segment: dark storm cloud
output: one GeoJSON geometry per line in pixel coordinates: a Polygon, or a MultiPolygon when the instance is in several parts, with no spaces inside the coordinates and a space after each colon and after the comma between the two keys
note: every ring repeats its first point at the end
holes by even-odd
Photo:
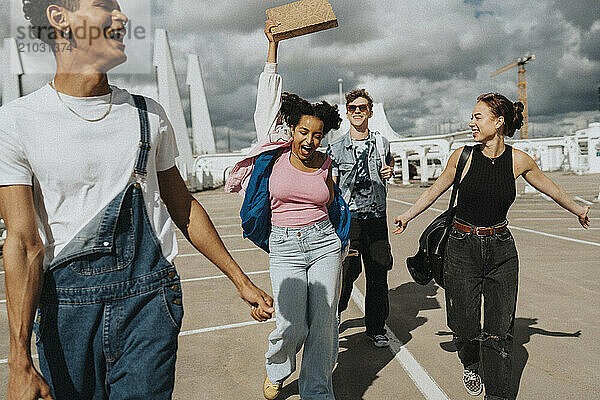
{"type": "Polygon", "coordinates": [[[586,33],[583,38],[581,45],[581,54],[591,60],[596,62],[600,62],[600,23],[596,30],[586,33]]]}
{"type": "Polygon", "coordinates": [[[569,1],[557,0],[552,3],[559,10],[566,20],[584,30],[589,30],[594,23],[600,19],[600,6],[597,0],[585,0],[569,1]]]}
{"type": "MultiPolygon", "coordinates": [[[[439,132],[441,127],[464,127],[478,94],[489,91],[500,91],[513,100],[517,99],[517,68],[490,79],[490,73],[530,52],[538,58],[526,66],[527,72],[530,118],[536,135],[568,133],[562,130],[580,127],[597,110],[597,88],[600,83],[600,23],[598,0],[543,0],[532,2],[517,0],[448,0],[426,1],[392,0],[330,0],[340,24],[338,28],[284,41],[280,44],[279,69],[284,81],[284,90],[296,93],[312,101],[324,99],[337,102],[338,78],[344,79],[344,90],[365,86],[378,102],[383,102],[390,123],[399,133],[415,135],[439,132]]],[[[186,103],[185,73],[188,53],[198,54],[204,77],[210,111],[219,150],[227,148],[226,137],[228,133],[234,150],[244,147],[255,137],[253,123],[257,80],[266,58],[267,43],[263,31],[266,8],[286,3],[286,0],[230,0],[226,1],[152,0],[154,7],[154,25],[168,30],[183,98],[186,103]]],[[[141,82],[124,80],[124,84],[141,85],[141,82]]]]}
{"type": "MultiPolygon", "coordinates": [[[[446,121],[462,121],[477,94],[489,90],[501,91],[516,100],[516,68],[494,78],[488,77],[495,70],[528,53],[535,53],[538,59],[527,66],[531,113],[542,115],[572,111],[588,110],[596,92],[593,87],[598,75],[598,30],[590,31],[595,18],[591,1],[575,7],[572,2],[548,0],[530,4],[515,0],[481,0],[422,2],[403,1],[331,0],[341,25],[336,29],[282,42],[280,48],[280,71],[284,80],[284,88],[314,101],[320,98],[336,99],[337,78],[343,78],[345,90],[360,86],[371,87],[385,105],[390,123],[400,132],[446,121]]],[[[185,54],[190,51],[200,54],[213,121],[217,125],[227,125],[237,121],[251,121],[254,90],[266,53],[266,42],[262,33],[265,9],[282,3],[270,1],[232,1],[217,3],[178,1],[171,2],[163,17],[173,39],[174,53],[179,65],[185,65],[185,54]]]]}

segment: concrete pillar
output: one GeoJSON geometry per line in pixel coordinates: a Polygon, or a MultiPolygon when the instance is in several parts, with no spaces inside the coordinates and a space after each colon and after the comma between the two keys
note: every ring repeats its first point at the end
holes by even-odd
{"type": "Polygon", "coordinates": [[[597,138],[590,138],[588,142],[588,173],[600,173],[600,138],[596,137],[597,138]]]}
{"type": "Polygon", "coordinates": [[[183,178],[193,190],[194,188],[194,160],[187,127],[185,119],[177,80],[175,68],[167,33],[164,29],[155,29],[154,56],[153,63],[155,67],[158,91],[158,97],[159,103],[163,106],[174,129],[177,145],[180,155],[176,160],[177,166],[183,178]]]}
{"type": "Polygon", "coordinates": [[[427,163],[427,149],[423,147],[420,147],[418,151],[419,156],[420,160],[420,178],[421,184],[425,185],[428,183],[429,171],[427,163]]]}
{"type": "Polygon", "coordinates": [[[190,90],[190,104],[192,127],[194,149],[196,155],[203,154],[216,154],[216,146],[208,107],[204,84],[201,68],[199,63],[198,56],[194,54],[188,54],[187,76],[186,80],[190,90]]]}
{"type": "Polygon", "coordinates": [[[5,38],[4,43],[3,50],[0,54],[0,73],[2,77],[2,104],[5,104],[22,96],[21,77],[24,73],[23,65],[20,54],[18,50],[15,38],[5,38]]]}
{"type": "Polygon", "coordinates": [[[551,163],[549,150],[548,146],[541,146],[539,150],[539,155],[538,153],[539,160],[538,164],[541,170],[543,171],[547,171],[551,170],[551,163]]]}
{"type": "Polygon", "coordinates": [[[405,149],[399,153],[401,154],[400,155],[402,160],[402,184],[405,185],[410,185],[410,171],[408,157],[408,153],[405,149]]]}

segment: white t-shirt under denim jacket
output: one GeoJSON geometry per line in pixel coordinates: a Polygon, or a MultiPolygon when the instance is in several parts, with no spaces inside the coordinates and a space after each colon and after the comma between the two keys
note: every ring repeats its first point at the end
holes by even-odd
{"type": "MultiPolygon", "coordinates": [[[[140,139],[140,125],[138,112],[128,91],[113,86],[113,107],[107,117],[97,122],[88,122],[74,115],[59,99],[50,84],[0,108],[0,185],[33,185],[39,234],[45,246],[44,269],[70,240],[130,182],[140,139]]],[[[151,133],[151,148],[147,166],[146,184],[142,186],[149,219],[159,240],[164,256],[171,262],[177,254],[177,244],[172,221],[160,197],[157,174],[174,166],[178,153],[172,127],[162,107],[152,99],[146,99],[151,133]]],[[[60,94],[62,101],[85,118],[98,118],[108,109],[110,95],[82,98],[60,94]]]]}

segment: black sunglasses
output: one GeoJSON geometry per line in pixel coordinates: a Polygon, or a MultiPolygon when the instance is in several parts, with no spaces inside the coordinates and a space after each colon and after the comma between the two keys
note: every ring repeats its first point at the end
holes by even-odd
{"type": "Polygon", "coordinates": [[[360,104],[362,105],[349,105],[347,106],[347,110],[351,113],[356,112],[354,111],[358,108],[361,112],[365,112],[368,111],[368,105],[364,104],[360,104]]]}

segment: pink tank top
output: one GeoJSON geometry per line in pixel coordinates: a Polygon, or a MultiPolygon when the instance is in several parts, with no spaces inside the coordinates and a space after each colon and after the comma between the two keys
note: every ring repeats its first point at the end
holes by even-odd
{"type": "Polygon", "coordinates": [[[328,218],[327,206],[330,196],[326,181],[331,160],[329,155],[319,170],[312,172],[304,172],[297,169],[290,163],[291,149],[287,148],[275,164],[269,179],[269,187],[272,215],[271,224],[278,227],[299,227],[311,225],[328,218]]]}

